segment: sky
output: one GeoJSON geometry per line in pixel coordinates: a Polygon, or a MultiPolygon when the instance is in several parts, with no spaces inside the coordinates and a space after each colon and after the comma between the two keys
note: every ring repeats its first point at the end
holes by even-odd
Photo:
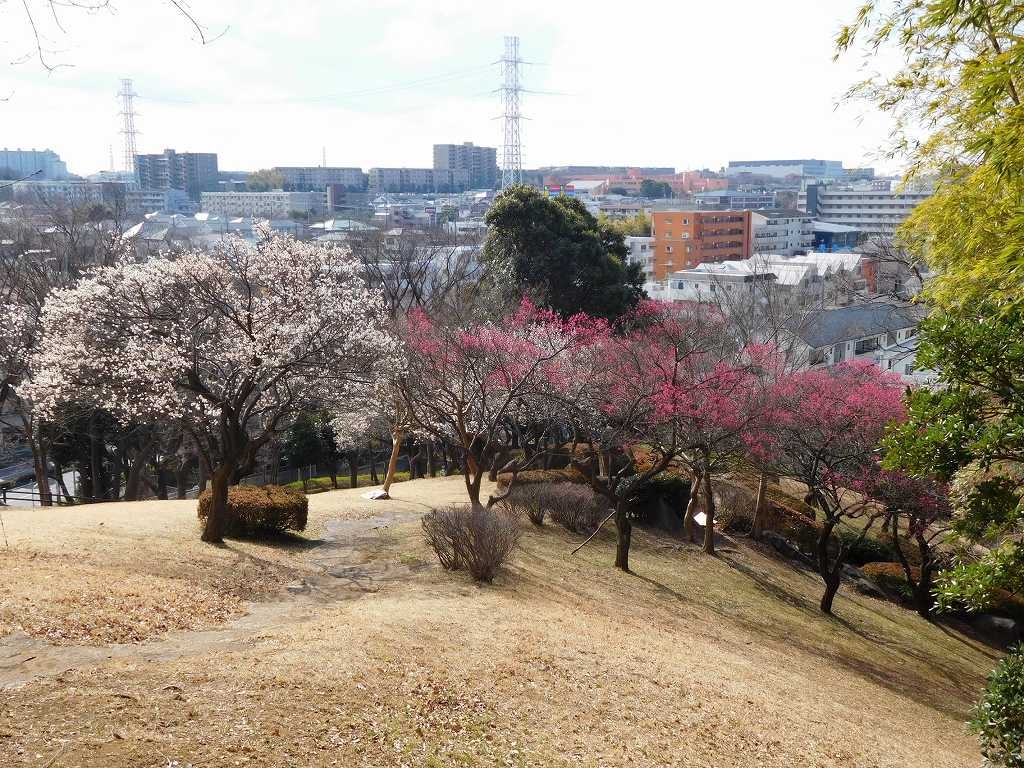
{"type": "Polygon", "coordinates": [[[879,64],[853,53],[834,63],[834,37],[862,0],[668,0],[628,2],[561,0],[445,0],[442,4],[420,0],[190,0],[187,7],[204,30],[207,43],[167,0],[113,0],[114,7],[91,12],[65,7],[56,23],[43,0],[28,0],[51,70],[34,53],[33,33],[20,2],[0,0],[0,113],[0,148],[53,148],[78,175],[109,168],[112,146],[115,170],[124,167],[118,94],[121,77],[134,80],[138,152],[217,151],[221,170],[250,170],[277,165],[320,165],[355,166],[432,166],[432,144],[468,141],[500,148],[502,139],[499,60],[505,35],[519,35],[524,88],[522,134],[524,167],[573,164],[646,165],[720,169],[730,160],[819,158],[897,170],[882,154],[892,127],[888,118],[862,103],[843,103],[844,90],[879,64]]]}

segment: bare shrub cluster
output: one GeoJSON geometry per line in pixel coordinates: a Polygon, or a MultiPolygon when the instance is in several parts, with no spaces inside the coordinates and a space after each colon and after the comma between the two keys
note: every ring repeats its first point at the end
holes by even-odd
{"type": "Polygon", "coordinates": [[[502,509],[489,509],[467,505],[449,505],[433,510],[422,518],[422,526],[425,539],[437,555],[442,567],[449,570],[467,570],[475,581],[491,582],[519,542],[520,531],[517,519],[502,509]]]}
{"type": "Polygon", "coordinates": [[[549,514],[552,521],[575,533],[592,533],[608,511],[606,501],[587,487],[576,483],[560,483],[529,484],[515,487],[501,505],[509,515],[525,515],[534,525],[541,525],[549,514]]]}

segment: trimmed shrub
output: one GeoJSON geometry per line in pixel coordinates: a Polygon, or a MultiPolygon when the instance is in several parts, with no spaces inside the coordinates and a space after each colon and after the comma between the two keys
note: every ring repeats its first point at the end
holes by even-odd
{"type": "MultiPolygon", "coordinates": [[[[245,536],[278,535],[287,530],[301,531],[306,529],[308,510],[308,499],[301,491],[275,485],[257,486],[238,485],[229,487],[226,514],[225,534],[231,536],[245,536]]],[[[204,521],[211,509],[213,501],[211,489],[206,489],[198,498],[198,517],[204,521]]]]}
{"type": "MultiPolygon", "coordinates": [[[[884,591],[890,595],[909,601],[913,600],[912,588],[906,577],[905,573],[901,564],[897,562],[871,562],[864,565],[862,569],[866,577],[876,584],[884,591]]],[[[912,566],[912,574],[915,580],[920,580],[920,569],[912,566]]]]}
{"type": "Polygon", "coordinates": [[[763,530],[776,532],[798,547],[802,552],[814,552],[822,527],[821,522],[790,509],[766,500],[765,507],[763,511],[763,530]]]}
{"type": "MultiPolygon", "coordinates": [[[[519,473],[516,479],[516,486],[524,486],[534,484],[567,482],[569,483],[586,484],[587,480],[577,469],[570,467],[563,469],[535,470],[526,470],[519,473]]],[[[512,473],[503,473],[498,475],[497,482],[499,488],[507,488],[511,481],[512,473]]]]}
{"type": "Polygon", "coordinates": [[[592,533],[608,514],[609,510],[607,501],[588,487],[564,483],[545,487],[540,503],[547,509],[553,522],[561,525],[573,533],[584,534],[592,533]]]}
{"type": "Polygon", "coordinates": [[[499,509],[489,509],[467,505],[450,505],[432,511],[423,517],[422,523],[425,539],[437,554],[442,567],[451,570],[467,569],[475,581],[491,582],[505,561],[518,544],[520,533],[518,522],[514,517],[499,509]]]}
{"type": "Polygon", "coordinates": [[[970,727],[978,735],[982,753],[988,765],[1010,768],[1024,768],[1024,693],[1024,651],[1019,646],[1015,651],[1002,660],[990,676],[981,700],[973,711],[970,727]]]}
{"type": "Polygon", "coordinates": [[[664,472],[653,477],[641,488],[637,490],[630,511],[631,518],[639,523],[655,525],[670,530],[676,530],[681,527],[683,511],[689,498],[690,481],[676,474],[664,472]]]}
{"type": "Polygon", "coordinates": [[[894,562],[897,556],[895,551],[889,542],[880,540],[869,535],[858,542],[858,532],[844,528],[836,528],[836,534],[841,543],[849,548],[846,562],[858,566],[862,566],[869,563],[884,562],[894,562]]]}

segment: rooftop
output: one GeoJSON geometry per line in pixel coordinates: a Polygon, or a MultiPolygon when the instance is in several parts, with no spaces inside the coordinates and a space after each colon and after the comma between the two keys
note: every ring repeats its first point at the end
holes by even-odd
{"type": "Polygon", "coordinates": [[[813,315],[802,327],[793,329],[797,336],[813,348],[827,347],[835,344],[916,326],[926,314],[922,307],[881,302],[872,302],[834,309],[824,310],[813,315]]]}

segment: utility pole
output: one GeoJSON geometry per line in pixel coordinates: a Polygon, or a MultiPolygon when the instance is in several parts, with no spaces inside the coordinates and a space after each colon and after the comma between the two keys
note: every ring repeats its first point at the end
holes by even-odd
{"type": "Polygon", "coordinates": [[[121,131],[124,141],[124,170],[130,173],[135,173],[135,156],[137,152],[136,141],[137,131],[135,127],[135,118],[137,114],[134,110],[133,98],[137,95],[133,90],[131,79],[121,79],[121,89],[117,95],[121,100],[122,109],[120,113],[123,123],[121,131]]]}
{"type": "Polygon", "coordinates": [[[501,188],[505,189],[509,186],[522,183],[522,152],[520,128],[520,95],[522,91],[520,72],[522,61],[519,55],[519,36],[505,36],[504,56],[501,60],[503,74],[503,84],[501,90],[504,106],[503,118],[504,124],[504,137],[501,188]]]}

